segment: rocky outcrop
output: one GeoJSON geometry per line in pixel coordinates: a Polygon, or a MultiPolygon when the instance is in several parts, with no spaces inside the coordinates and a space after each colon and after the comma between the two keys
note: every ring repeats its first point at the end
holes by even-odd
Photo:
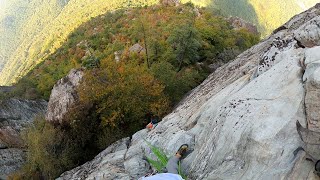
{"type": "Polygon", "coordinates": [[[24,146],[20,136],[20,131],[24,128],[32,123],[35,116],[43,114],[46,110],[47,104],[45,101],[33,101],[13,99],[6,100],[0,101],[0,178],[6,179],[5,178],[8,174],[12,173],[17,170],[21,167],[25,160],[25,153],[20,147],[24,146]]]}
{"type": "Polygon", "coordinates": [[[91,179],[130,179],[130,175],[126,171],[126,166],[132,166],[130,167],[136,166],[137,170],[131,173],[147,173],[150,168],[149,164],[144,160],[137,159],[139,161],[129,162],[123,165],[123,161],[127,153],[130,141],[130,138],[125,138],[115,143],[110,146],[105,150],[98,155],[94,160],[63,174],[62,177],[57,179],[86,179],[84,178],[91,179]]]}
{"type": "Polygon", "coordinates": [[[307,116],[308,128],[311,130],[319,131],[320,129],[320,115],[319,111],[320,107],[320,57],[320,47],[317,47],[306,50],[306,60],[304,63],[305,69],[306,67],[306,72],[303,79],[306,83],[306,96],[305,100],[307,116]]]}
{"type": "Polygon", "coordinates": [[[18,130],[22,128],[31,123],[34,117],[38,114],[40,114],[46,111],[47,103],[46,101],[32,101],[26,100],[12,99],[8,99],[10,100],[6,100],[0,101],[0,127],[4,127],[9,126],[16,130],[18,130]]]}
{"type": "Polygon", "coordinates": [[[182,161],[183,170],[188,174],[189,179],[314,179],[313,164],[305,160],[305,153],[292,154],[298,147],[303,146],[316,158],[320,159],[320,155],[315,152],[309,145],[305,145],[300,139],[296,129],[296,121],[316,131],[320,131],[318,119],[319,115],[319,65],[320,60],[319,47],[320,39],[318,35],[320,28],[317,24],[317,20],[320,16],[320,5],[317,6],[293,18],[281,28],[265,40],[240,55],[233,61],[220,67],[186,97],[174,111],[163,119],[155,128],[149,132],[142,130],[133,135],[131,139],[122,140],[109,147],[115,151],[108,150],[86,164],[61,175],[60,179],[106,179],[110,177],[118,179],[137,179],[151,169],[145,164],[144,155],[151,156],[150,151],[144,140],[164,149],[169,155],[173,155],[180,145],[185,143],[189,144],[194,151],[182,161]],[[111,148],[120,144],[121,148],[111,148]]]}
{"type": "Polygon", "coordinates": [[[22,166],[25,161],[25,152],[21,149],[4,149],[0,150],[0,179],[6,179],[7,175],[16,171],[22,166]]]}
{"type": "Polygon", "coordinates": [[[258,30],[256,26],[238,17],[230,17],[228,20],[232,26],[233,28],[238,29],[245,29],[254,34],[259,34],[258,30]]]}
{"type": "Polygon", "coordinates": [[[160,4],[168,6],[178,6],[180,4],[180,0],[160,0],[160,4]]]}
{"type": "Polygon", "coordinates": [[[55,85],[51,93],[48,105],[48,109],[46,115],[46,119],[47,121],[56,122],[62,122],[65,114],[66,114],[67,110],[71,108],[78,99],[78,95],[76,89],[83,77],[83,70],[79,69],[78,70],[74,69],[72,69],[67,76],[59,80],[55,85]]]}
{"type": "Polygon", "coordinates": [[[139,44],[137,43],[135,44],[129,48],[129,52],[132,53],[138,53],[136,54],[146,53],[146,49],[139,44]]]}
{"type": "Polygon", "coordinates": [[[12,91],[13,90],[13,86],[0,86],[0,93],[7,93],[12,91]]]}

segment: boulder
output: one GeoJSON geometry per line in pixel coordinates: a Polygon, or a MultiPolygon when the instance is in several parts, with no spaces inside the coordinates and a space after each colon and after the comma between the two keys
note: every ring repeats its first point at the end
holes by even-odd
{"type": "Polygon", "coordinates": [[[228,20],[232,26],[233,28],[238,29],[245,29],[254,34],[259,34],[257,27],[253,24],[246,21],[240,18],[235,16],[236,17],[230,17],[228,20]]]}
{"type": "Polygon", "coordinates": [[[131,47],[129,49],[130,54],[131,53],[135,53],[139,54],[147,52],[146,51],[146,49],[139,44],[137,43],[135,44],[131,47]]]}
{"type": "MultiPolygon", "coordinates": [[[[121,148],[116,151],[108,150],[108,154],[98,156],[91,162],[96,162],[94,166],[82,166],[61,175],[60,179],[87,179],[111,177],[121,179],[137,179],[150,170],[144,162],[144,156],[154,157],[145,141],[164,149],[168,156],[173,155],[182,144],[187,143],[193,151],[182,162],[182,167],[190,179],[312,179],[316,177],[313,171],[313,164],[305,160],[306,155],[303,151],[296,154],[292,153],[300,146],[307,146],[301,140],[296,129],[297,119],[303,126],[320,132],[318,119],[320,113],[318,109],[319,87],[319,44],[320,39],[315,38],[320,29],[315,20],[320,14],[320,5],[294,17],[270,36],[255,46],[241,54],[235,60],[218,68],[200,85],[190,92],[173,112],[168,115],[151,131],[142,130],[133,135],[128,141],[125,150],[121,148]],[[87,172],[87,176],[79,176],[83,172],[87,172]],[[108,168],[105,164],[109,164],[108,168]]],[[[320,154],[312,153],[316,159],[320,159],[320,154]]],[[[315,148],[306,148],[309,152],[315,148]]]]}
{"type": "Polygon", "coordinates": [[[64,117],[67,112],[74,104],[78,99],[79,98],[77,92],[77,87],[80,83],[83,77],[83,70],[81,69],[75,70],[77,69],[72,69],[67,76],[59,80],[55,85],[52,90],[48,104],[48,109],[46,113],[46,120],[51,122],[55,122],[62,123],[64,117]]]}
{"type": "Polygon", "coordinates": [[[167,6],[178,6],[180,4],[180,0],[160,0],[160,4],[167,6]]]}

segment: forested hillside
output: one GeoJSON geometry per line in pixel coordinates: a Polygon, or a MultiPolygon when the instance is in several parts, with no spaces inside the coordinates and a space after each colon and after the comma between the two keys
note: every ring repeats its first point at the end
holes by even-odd
{"type": "Polygon", "coordinates": [[[228,62],[240,53],[258,42],[259,36],[244,29],[235,30],[223,17],[215,16],[210,10],[197,8],[191,3],[178,6],[159,5],[118,10],[101,15],[83,24],[68,36],[67,41],[54,53],[47,58],[17,83],[12,95],[34,99],[43,98],[48,99],[53,85],[61,78],[67,75],[71,68],[82,68],[84,73],[84,79],[77,89],[79,100],[66,116],[63,124],[53,124],[45,121],[41,118],[36,121],[35,127],[31,127],[24,135],[28,148],[28,161],[22,174],[18,175],[28,179],[33,175],[39,175],[51,179],[63,172],[88,160],[113,142],[123,137],[129,136],[146,125],[147,121],[146,115],[151,114],[160,118],[167,114],[190,90],[202,82],[210,72],[208,68],[210,64],[216,65],[228,62]],[[59,146],[59,150],[54,149],[59,146]]]}
{"type": "MultiPolygon", "coordinates": [[[[142,6],[154,4],[159,0],[116,0],[112,1],[94,0],[60,0],[56,1],[52,0],[47,1],[33,0],[28,1],[20,0],[2,0],[6,2],[6,6],[0,14],[0,85],[7,85],[11,84],[23,76],[30,70],[61,46],[69,34],[82,23],[87,21],[92,17],[123,7],[134,6],[142,6]],[[2,66],[6,63],[6,64],[2,71],[2,66]]],[[[192,0],[196,5],[205,6],[210,6],[215,11],[219,12],[225,16],[238,16],[257,25],[263,36],[270,34],[275,29],[294,15],[310,7],[316,3],[316,0],[287,0],[281,1],[271,0],[192,0]]],[[[182,2],[188,2],[188,0],[182,0],[182,2]]]]}
{"type": "MultiPolygon", "coordinates": [[[[29,1],[21,0],[13,0],[11,1],[3,0],[3,6],[1,7],[0,22],[0,55],[3,61],[13,61],[14,54],[17,53],[24,58],[28,56],[29,50],[29,46],[32,42],[35,37],[43,30],[45,26],[51,23],[59,14],[67,2],[63,0],[59,1],[39,1],[33,0],[29,1]]],[[[5,62],[0,62],[1,65],[5,62]]],[[[18,62],[20,63],[24,61],[18,62]]]]}
{"type": "Polygon", "coordinates": [[[51,0],[47,1],[33,0],[29,1],[19,0],[15,0],[8,3],[5,16],[0,18],[0,32],[4,32],[0,34],[1,46],[1,56],[5,57],[6,64],[0,75],[0,84],[9,84],[15,81],[15,79],[24,75],[49,54],[53,52],[56,48],[60,47],[63,42],[69,34],[71,32],[77,27],[91,18],[109,11],[117,9],[121,7],[136,6],[142,6],[154,4],[158,0],[133,0],[129,1],[125,0],[110,1],[98,0],[69,0],[57,0],[59,1],[51,0]]]}
{"type": "Polygon", "coordinates": [[[238,16],[252,23],[257,25],[263,37],[268,35],[275,29],[287,21],[292,17],[297,14],[308,9],[313,6],[319,1],[315,0],[268,0],[212,0],[211,6],[215,9],[221,12],[222,15],[227,16],[238,16]]]}

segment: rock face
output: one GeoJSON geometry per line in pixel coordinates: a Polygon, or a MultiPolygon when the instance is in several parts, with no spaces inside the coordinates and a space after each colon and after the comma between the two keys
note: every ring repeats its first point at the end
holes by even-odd
{"type": "MultiPolygon", "coordinates": [[[[133,135],[132,138],[119,141],[97,156],[94,160],[61,175],[60,179],[107,179],[111,178],[120,179],[137,179],[150,170],[144,159],[144,155],[150,155],[150,151],[145,143],[144,139],[163,149],[172,156],[182,143],[188,143],[194,151],[182,162],[183,169],[188,175],[189,179],[314,179],[313,164],[305,160],[305,153],[301,152],[295,155],[292,153],[300,146],[306,146],[300,139],[296,129],[296,120],[315,131],[319,131],[320,124],[319,120],[320,76],[320,28],[317,24],[320,17],[320,4],[309,10],[294,17],[265,40],[240,55],[233,61],[220,67],[186,97],[174,111],[163,119],[155,128],[149,132],[142,130],[133,135]]],[[[313,154],[316,158],[320,159],[320,155],[312,152],[313,148],[307,145],[306,150],[313,154]]]]}
{"type": "MultiPolygon", "coordinates": [[[[60,179],[71,179],[78,178],[83,179],[85,178],[94,180],[95,179],[130,179],[130,175],[127,173],[125,168],[126,164],[123,164],[123,160],[127,153],[130,140],[129,138],[125,138],[120,140],[109,147],[98,155],[94,160],[74,169],[74,170],[64,173],[60,179]]],[[[143,169],[136,169],[142,172],[148,172],[150,168],[149,164],[144,160],[139,161],[133,162],[135,163],[130,165],[138,165],[135,167],[139,168],[143,167],[143,169]]],[[[131,162],[127,162],[127,164],[131,162]]]]}
{"type": "Polygon", "coordinates": [[[306,52],[306,60],[304,65],[306,66],[306,72],[304,77],[304,81],[306,81],[306,96],[305,100],[306,102],[307,116],[308,128],[311,130],[319,131],[320,129],[320,112],[319,114],[320,105],[319,100],[320,102],[320,47],[317,47],[309,49],[306,52]]]}
{"type": "Polygon", "coordinates": [[[20,168],[24,162],[25,158],[25,153],[22,149],[18,149],[24,145],[20,137],[20,132],[23,128],[32,123],[33,119],[36,115],[44,114],[46,110],[47,104],[45,101],[33,101],[13,99],[6,100],[0,101],[0,179],[4,179],[8,174],[12,173],[20,168]]]}
{"type": "Polygon", "coordinates": [[[233,28],[238,29],[246,29],[250,32],[255,34],[259,34],[258,30],[256,26],[238,17],[230,17],[228,20],[231,24],[233,28]]]}
{"type": "Polygon", "coordinates": [[[139,54],[147,52],[146,51],[146,49],[139,44],[137,43],[135,44],[131,47],[129,49],[130,54],[131,53],[135,53],[139,54]]]}
{"type": "Polygon", "coordinates": [[[13,87],[11,86],[0,86],[0,93],[7,93],[11,91],[12,91],[13,87]]]}
{"type": "Polygon", "coordinates": [[[46,115],[46,121],[62,122],[64,116],[69,108],[72,107],[77,100],[78,99],[78,95],[76,91],[76,89],[82,79],[83,75],[83,71],[81,69],[77,70],[76,69],[72,69],[69,74],[65,77],[59,80],[55,85],[51,93],[48,105],[48,109],[46,115]]]}
{"type": "Polygon", "coordinates": [[[21,168],[21,167],[25,161],[25,152],[21,149],[3,149],[1,150],[0,151],[0,179],[6,179],[7,175],[16,171],[21,168]]]}
{"type": "Polygon", "coordinates": [[[160,0],[160,3],[164,5],[171,6],[178,6],[180,4],[180,0],[160,0]]]}

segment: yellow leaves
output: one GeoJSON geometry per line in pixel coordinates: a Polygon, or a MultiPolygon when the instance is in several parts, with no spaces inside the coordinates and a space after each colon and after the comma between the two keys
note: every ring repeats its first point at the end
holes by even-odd
{"type": "Polygon", "coordinates": [[[160,99],[156,102],[152,103],[150,106],[150,112],[151,112],[156,115],[161,117],[164,113],[165,114],[169,111],[170,103],[168,98],[164,98],[160,99]]]}
{"type": "Polygon", "coordinates": [[[112,111],[114,112],[111,112],[109,116],[100,118],[102,119],[102,125],[106,126],[107,125],[111,125],[112,127],[116,127],[116,123],[117,119],[118,119],[123,117],[123,113],[122,115],[121,113],[117,111],[112,111]]]}
{"type": "Polygon", "coordinates": [[[139,124],[146,113],[151,112],[160,116],[164,115],[168,110],[169,106],[169,102],[163,91],[164,91],[164,85],[157,81],[148,69],[143,65],[138,65],[133,62],[121,63],[117,64],[110,61],[103,60],[104,63],[110,65],[99,69],[92,70],[86,73],[83,83],[79,89],[79,95],[82,103],[88,103],[90,102],[96,105],[95,112],[100,117],[102,125],[116,127],[124,123],[128,123],[139,124]]]}

